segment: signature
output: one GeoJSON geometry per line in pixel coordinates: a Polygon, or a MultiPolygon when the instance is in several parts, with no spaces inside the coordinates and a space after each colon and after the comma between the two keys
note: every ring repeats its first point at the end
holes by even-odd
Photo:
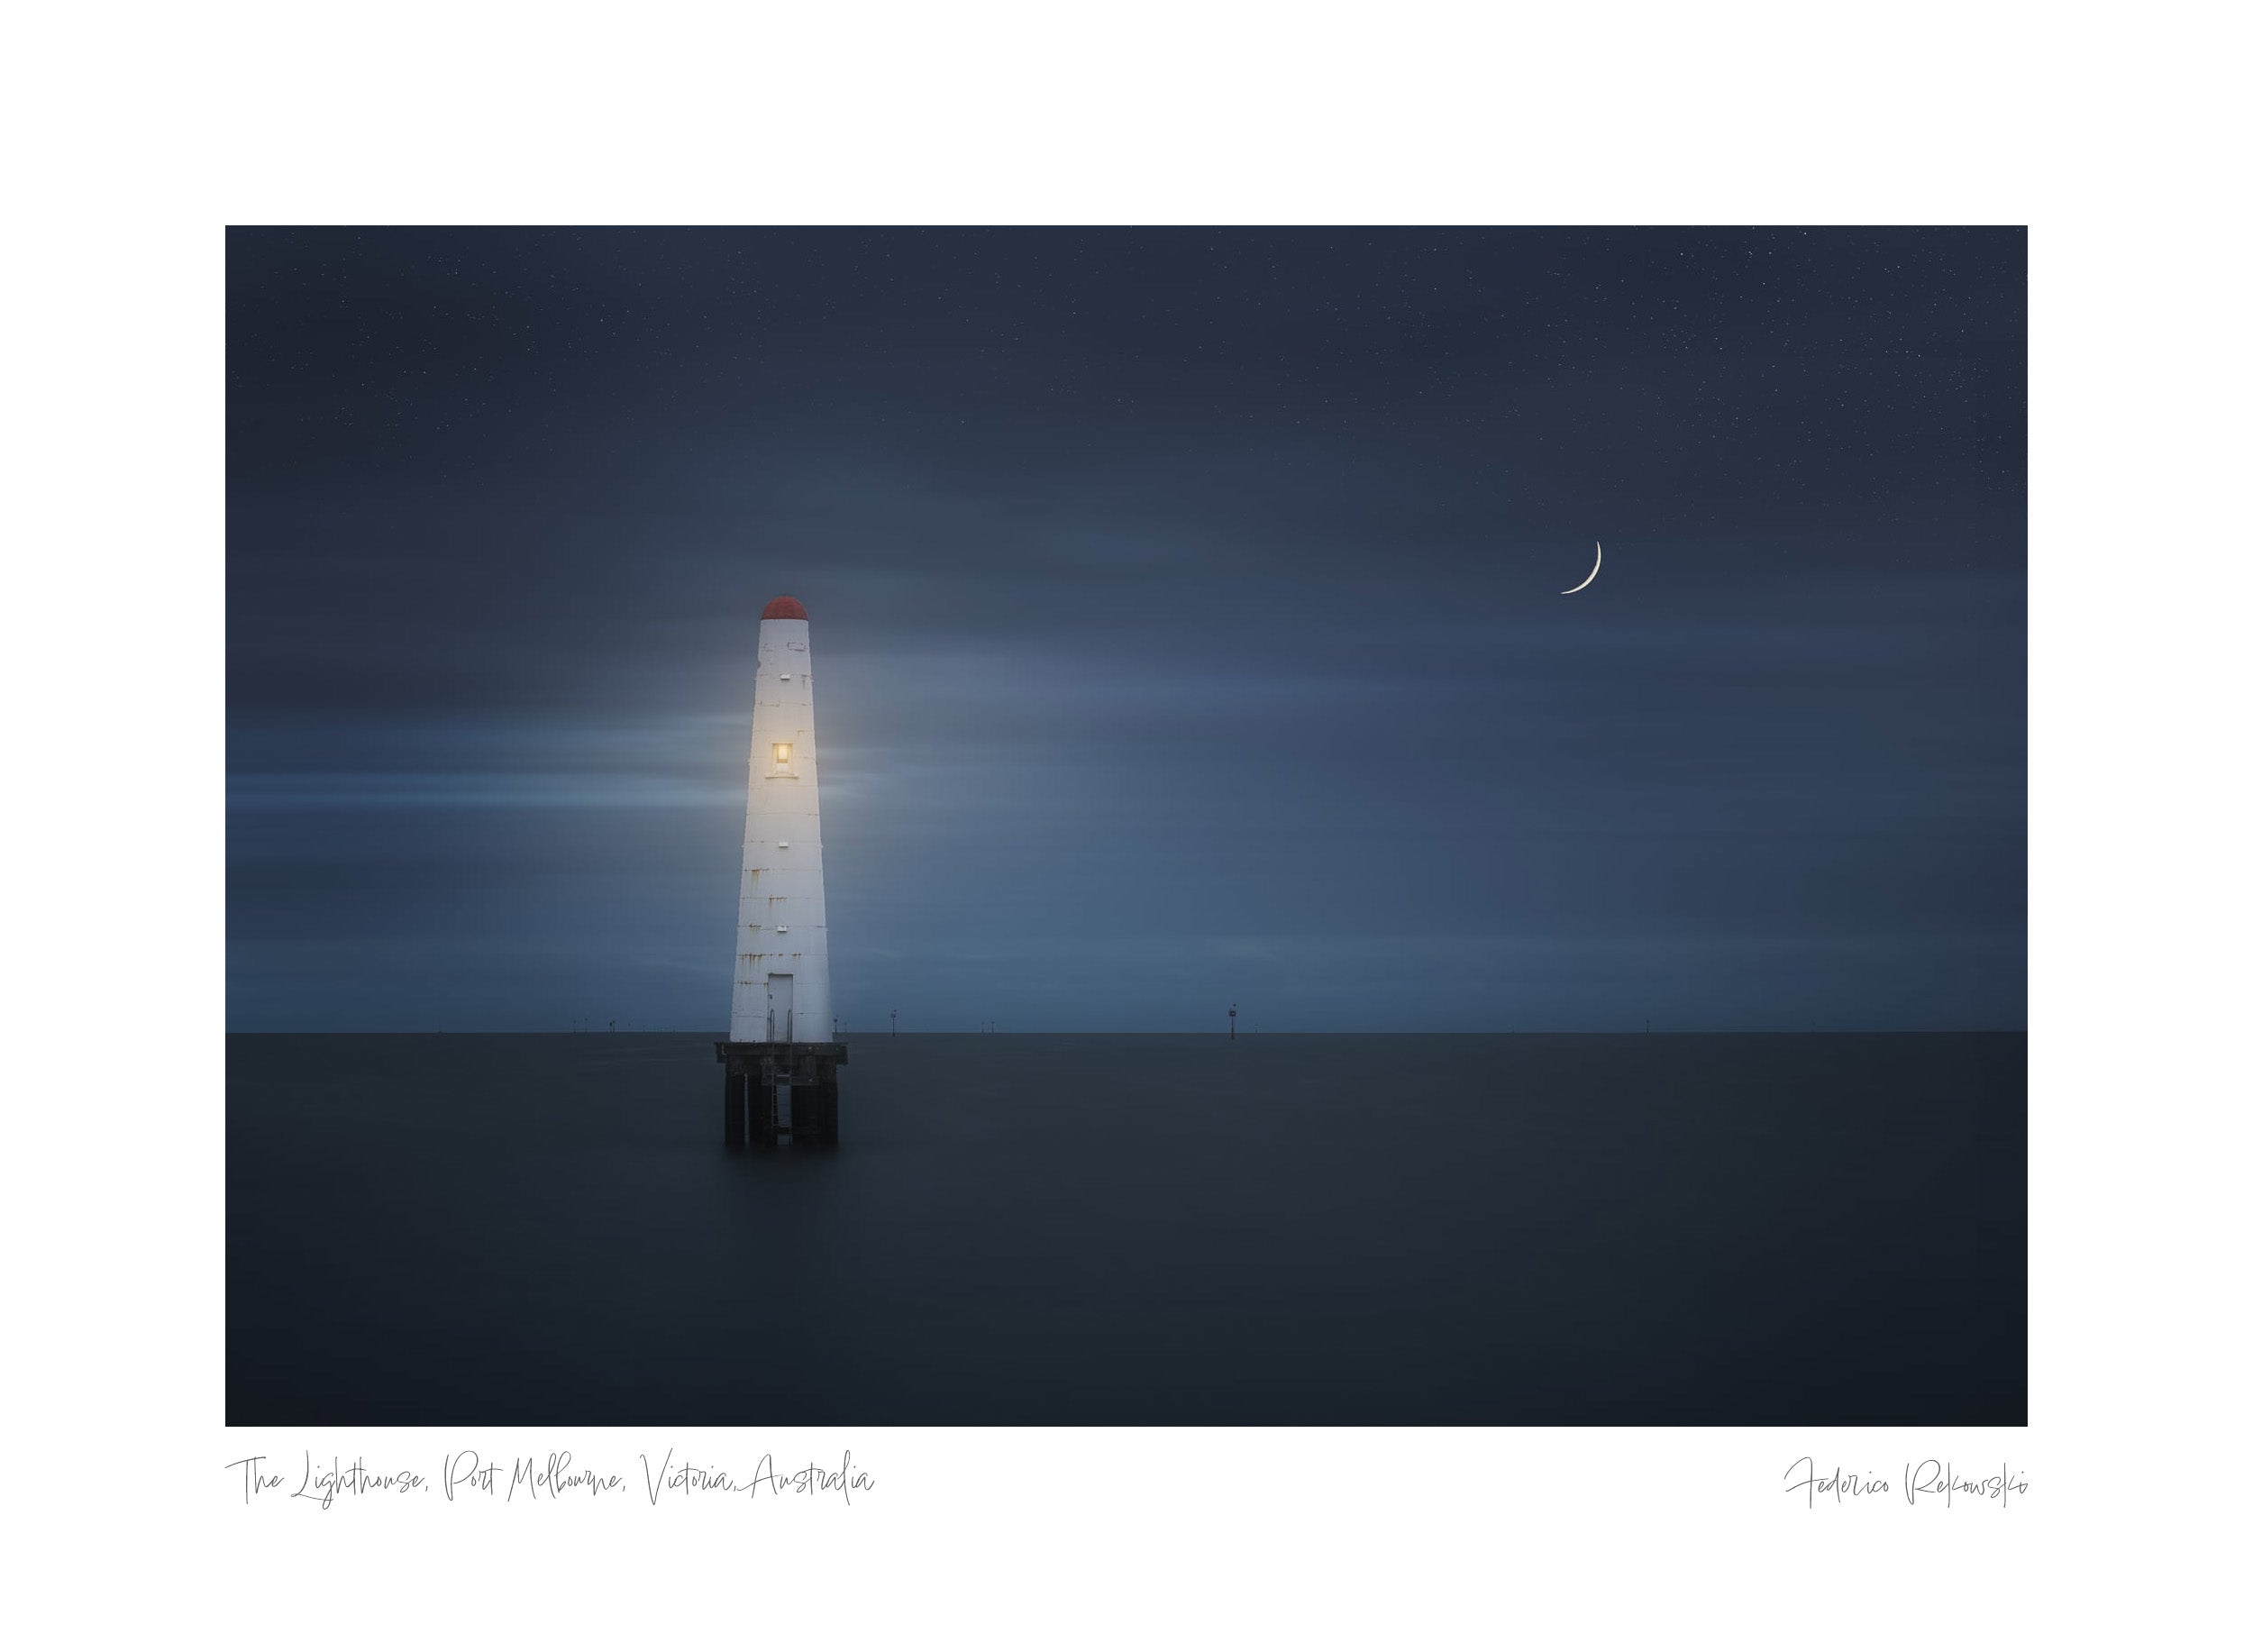
{"type": "Polygon", "coordinates": [[[1890,1494],[1897,1486],[1909,1506],[1936,1500],[1949,1508],[1957,1493],[1993,1501],[2005,1507],[2013,1494],[2023,1495],[2029,1487],[2022,1472],[2014,1473],[2005,1462],[1998,1473],[1970,1480],[1958,1475],[1953,1463],[1930,1458],[1913,1465],[1905,1464],[1897,1481],[1874,1471],[1852,1473],[1837,1465],[1825,1473],[1811,1456],[1802,1456],[1786,1469],[1786,1494],[1804,1493],[1808,1507],[1813,1508],[1819,1496],[1838,1502],[1890,1494]]]}

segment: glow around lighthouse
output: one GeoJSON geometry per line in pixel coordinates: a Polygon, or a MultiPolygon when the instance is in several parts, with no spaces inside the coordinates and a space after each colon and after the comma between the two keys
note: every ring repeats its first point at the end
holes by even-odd
{"type": "Polygon", "coordinates": [[[785,595],[766,606],[760,625],[730,1039],[748,1043],[810,1043],[831,1038],[831,1007],[810,647],[810,625],[803,605],[785,595]]]}

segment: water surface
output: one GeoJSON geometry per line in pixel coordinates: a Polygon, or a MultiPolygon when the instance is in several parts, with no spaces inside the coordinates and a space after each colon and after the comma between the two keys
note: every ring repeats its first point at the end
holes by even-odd
{"type": "Polygon", "coordinates": [[[231,1036],[228,1083],[228,1419],[231,1424],[2020,1424],[2026,1419],[2024,1035],[1284,1036],[931,1036],[855,1038],[843,1079],[841,1148],[725,1153],[711,1035],[545,1036],[231,1036]]]}

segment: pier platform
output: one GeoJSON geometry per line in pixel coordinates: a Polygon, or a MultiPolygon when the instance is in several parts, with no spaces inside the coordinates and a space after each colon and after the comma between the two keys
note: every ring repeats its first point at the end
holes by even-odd
{"type": "Polygon", "coordinates": [[[834,1145],[839,1142],[839,1090],[836,1069],[847,1063],[847,1046],[842,1043],[720,1042],[716,1041],[716,1056],[724,1068],[724,1138],[729,1149],[768,1148],[788,1144],[834,1145]]]}

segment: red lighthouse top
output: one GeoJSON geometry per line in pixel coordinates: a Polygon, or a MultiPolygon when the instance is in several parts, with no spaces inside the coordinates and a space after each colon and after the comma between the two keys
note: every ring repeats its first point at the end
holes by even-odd
{"type": "Polygon", "coordinates": [[[808,617],[805,607],[790,596],[780,596],[770,602],[762,616],[762,619],[790,619],[804,620],[808,617]]]}

